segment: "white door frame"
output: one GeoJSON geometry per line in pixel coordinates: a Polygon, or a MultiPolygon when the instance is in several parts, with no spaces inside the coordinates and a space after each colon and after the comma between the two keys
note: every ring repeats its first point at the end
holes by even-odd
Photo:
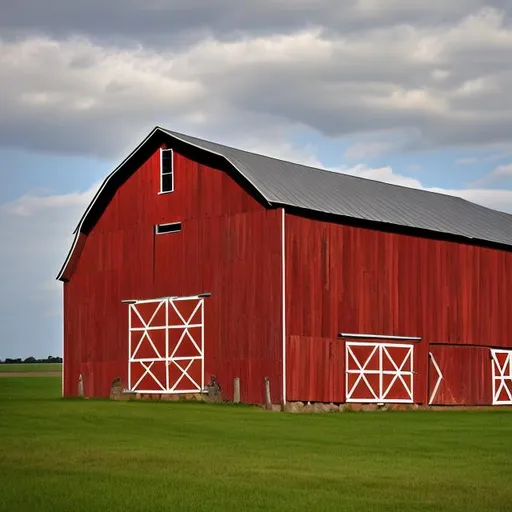
{"type": "Polygon", "coordinates": [[[128,301],[123,301],[129,304],[128,315],[128,390],[132,392],[143,393],[181,394],[186,393],[203,393],[205,388],[204,372],[204,295],[197,296],[171,297],[128,301]],[[151,338],[151,332],[156,330],[165,331],[165,354],[160,354],[151,338]],[[185,357],[177,357],[175,354],[186,336],[198,353],[185,357]],[[137,353],[144,339],[148,340],[155,353],[156,357],[148,358],[138,358],[137,353]],[[152,316],[146,323],[136,308],[141,304],[157,304],[152,316]],[[188,318],[182,315],[177,304],[182,301],[198,301],[188,318]],[[165,383],[157,378],[150,368],[157,362],[165,362],[165,383]],[[193,379],[188,372],[193,363],[197,360],[201,360],[201,378],[199,383],[193,379]],[[139,363],[145,370],[137,382],[132,382],[132,363],[139,363]],[[180,329],[182,332],[177,343],[174,347],[170,347],[169,332],[174,329],[180,329]],[[151,324],[162,307],[165,309],[165,325],[153,326],[151,324]],[[157,389],[138,389],[139,384],[143,381],[146,376],[151,377],[157,389]],[[175,382],[169,382],[169,369],[172,364],[177,367],[181,374],[175,382]],[[176,389],[185,376],[195,386],[188,389],[176,389]],[[169,315],[171,311],[179,318],[180,323],[169,324],[169,315]],[[200,328],[200,339],[195,339],[190,332],[190,328],[200,328]],[[132,322],[133,314],[141,321],[142,327],[133,327],[132,322]],[[191,322],[199,310],[201,322],[193,324],[191,322]]]}
{"type": "Polygon", "coordinates": [[[367,403],[413,403],[414,389],[414,345],[410,344],[394,343],[382,343],[377,341],[369,342],[362,342],[346,341],[345,368],[345,374],[346,402],[367,403]],[[409,397],[404,399],[392,399],[387,397],[394,384],[397,380],[401,381],[404,388],[409,397]],[[352,347],[359,347],[357,346],[374,347],[365,361],[360,361],[353,352],[352,347]],[[374,398],[362,398],[353,395],[361,380],[364,381],[374,398]],[[387,349],[390,348],[397,348],[408,349],[402,361],[396,362],[387,349]],[[367,378],[369,374],[379,375],[379,389],[374,390],[367,378]],[[379,360],[379,368],[375,370],[366,369],[369,363],[377,352],[379,360]],[[393,370],[383,370],[383,357],[385,354],[393,366],[393,370]],[[383,375],[392,375],[393,377],[386,389],[384,389],[383,382],[383,375]],[[353,384],[349,389],[349,374],[354,374],[358,376],[353,384]],[[409,386],[402,376],[410,376],[411,385],[409,386]],[[355,368],[348,363],[351,359],[355,362],[355,368]]]}
{"type": "Polygon", "coordinates": [[[493,394],[492,403],[494,405],[512,405],[512,350],[500,349],[490,349],[491,353],[492,377],[492,390],[493,394]],[[505,360],[502,366],[498,359],[498,354],[505,354],[505,360]],[[499,399],[502,390],[505,390],[508,399],[504,400],[499,399]],[[508,381],[510,385],[510,389],[507,385],[508,381]]]}

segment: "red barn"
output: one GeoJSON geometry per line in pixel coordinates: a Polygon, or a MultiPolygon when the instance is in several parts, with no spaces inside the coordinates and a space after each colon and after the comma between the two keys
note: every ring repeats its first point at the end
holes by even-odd
{"type": "Polygon", "coordinates": [[[64,284],[64,396],[75,396],[81,374],[86,397],[108,396],[113,379],[119,378],[130,392],[168,394],[202,393],[214,375],[225,399],[232,400],[234,378],[239,377],[242,402],[263,403],[265,378],[269,377],[273,404],[293,401],[480,405],[512,403],[512,216],[453,197],[315,169],[231,148],[156,127],[145,140],[107,177],[78,224],[72,248],[58,277],[64,284]]]}

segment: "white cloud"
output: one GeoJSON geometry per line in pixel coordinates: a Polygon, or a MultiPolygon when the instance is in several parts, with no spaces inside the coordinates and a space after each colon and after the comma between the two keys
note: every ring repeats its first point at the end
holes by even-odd
{"type": "Polygon", "coordinates": [[[395,173],[391,167],[371,168],[364,164],[360,164],[350,168],[341,168],[340,171],[354,176],[370,179],[413,188],[424,188],[419,180],[406,176],[395,173]]]}
{"type": "Polygon", "coordinates": [[[512,163],[508,164],[500,165],[493,171],[493,175],[499,177],[508,177],[512,176],[512,163]]]}
{"type": "Polygon", "coordinates": [[[512,190],[495,188],[485,188],[481,187],[469,188],[451,189],[440,187],[427,187],[422,184],[420,180],[394,172],[391,167],[373,168],[361,164],[350,168],[342,167],[337,171],[364,178],[377,180],[393,184],[461,197],[465,199],[487,207],[510,213],[512,213],[512,190]]]}
{"type": "Polygon", "coordinates": [[[86,206],[99,188],[99,184],[95,184],[83,192],[72,192],[68,194],[42,195],[31,193],[22,196],[15,200],[0,205],[0,235],[5,239],[10,240],[9,251],[3,255],[9,264],[0,266],[0,274],[2,283],[11,282],[13,286],[17,286],[13,273],[9,272],[9,267],[23,268],[33,275],[32,286],[39,288],[51,278],[56,276],[59,266],[59,262],[67,252],[72,239],[72,234],[86,206]]]}
{"type": "Polygon", "coordinates": [[[242,141],[238,147],[244,150],[272,157],[278,159],[284,160],[316,168],[321,168],[322,164],[315,154],[317,149],[314,146],[308,145],[301,146],[300,148],[285,140],[280,140],[270,139],[265,137],[259,138],[249,137],[242,141]]]}
{"type": "Polygon", "coordinates": [[[30,193],[10,202],[0,205],[0,236],[5,242],[0,250],[0,280],[2,287],[0,294],[0,305],[3,320],[0,324],[0,356],[27,357],[31,355],[46,356],[49,350],[53,355],[61,353],[61,326],[52,319],[55,312],[61,310],[61,297],[62,285],[54,280],[72,242],[72,233],[86,206],[99,186],[95,185],[85,191],[59,195],[41,195],[30,193]]]}
{"type": "Polygon", "coordinates": [[[472,186],[489,186],[490,184],[508,181],[509,183],[512,176],[512,162],[507,164],[502,164],[497,166],[490,172],[474,182],[472,186]]]}
{"type": "Polygon", "coordinates": [[[512,213],[512,190],[507,189],[489,188],[480,188],[456,190],[431,188],[431,190],[456,195],[473,202],[495,209],[503,211],[508,213],[512,213]]]}
{"type": "Polygon", "coordinates": [[[393,144],[389,142],[383,141],[374,141],[372,142],[363,142],[357,143],[351,146],[346,150],[344,154],[345,158],[351,159],[362,160],[382,155],[388,151],[393,148],[393,144]]]}
{"type": "MultiPolygon", "coordinates": [[[[260,30],[235,33],[229,38],[221,38],[219,34],[199,32],[197,38],[184,44],[173,41],[158,47],[136,43],[113,44],[112,40],[81,37],[27,36],[0,40],[0,91],[4,106],[0,124],[0,143],[82,153],[111,154],[130,146],[156,124],[199,134],[214,130],[219,139],[225,133],[238,134],[242,125],[246,136],[264,132],[265,128],[290,133],[301,126],[332,137],[354,138],[372,133],[394,132],[408,148],[510,145],[512,104],[508,92],[512,85],[512,29],[502,9],[481,8],[480,2],[435,8],[415,2],[385,4],[368,0],[358,2],[350,12],[353,20],[383,17],[381,23],[356,25],[350,30],[327,30],[329,18],[271,33],[260,30]],[[443,24],[423,24],[413,18],[407,23],[389,22],[402,9],[438,16],[444,11],[447,17],[443,24]]],[[[356,140],[351,151],[354,158],[363,153],[384,151],[387,142],[356,140]]],[[[331,2],[315,3],[319,6],[341,22],[331,2]]],[[[312,9],[312,2],[305,2],[302,7],[312,9]]]]}
{"type": "Polygon", "coordinates": [[[45,214],[49,212],[61,210],[65,208],[75,209],[77,207],[81,207],[92,198],[99,185],[95,185],[85,192],[73,192],[68,194],[58,195],[36,195],[33,193],[24,195],[13,201],[0,205],[0,212],[16,217],[33,217],[42,213],[45,214]]]}

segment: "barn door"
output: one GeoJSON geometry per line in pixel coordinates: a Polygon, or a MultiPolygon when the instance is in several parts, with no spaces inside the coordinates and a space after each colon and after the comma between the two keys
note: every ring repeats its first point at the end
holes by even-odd
{"type": "Polygon", "coordinates": [[[137,301],[129,305],[129,390],[144,393],[192,393],[201,392],[204,388],[204,298],[192,297],[182,297],[137,301]]]}
{"type": "Polygon", "coordinates": [[[413,345],[403,344],[368,342],[347,342],[346,347],[345,371],[346,381],[346,401],[364,403],[413,403],[413,345]]]}
{"type": "Polygon", "coordinates": [[[512,350],[507,350],[491,349],[492,367],[493,391],[493,405],[512,405],[512,350]]]}

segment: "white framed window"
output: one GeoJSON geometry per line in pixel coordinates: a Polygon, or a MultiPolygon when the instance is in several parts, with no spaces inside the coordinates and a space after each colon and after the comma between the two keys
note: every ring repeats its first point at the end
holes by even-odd
{"type": "Polygon", "coordinates": [[[174,182],[173,149],[160,149],[160,194],[172,192],[174,191],[174,182]]]}

